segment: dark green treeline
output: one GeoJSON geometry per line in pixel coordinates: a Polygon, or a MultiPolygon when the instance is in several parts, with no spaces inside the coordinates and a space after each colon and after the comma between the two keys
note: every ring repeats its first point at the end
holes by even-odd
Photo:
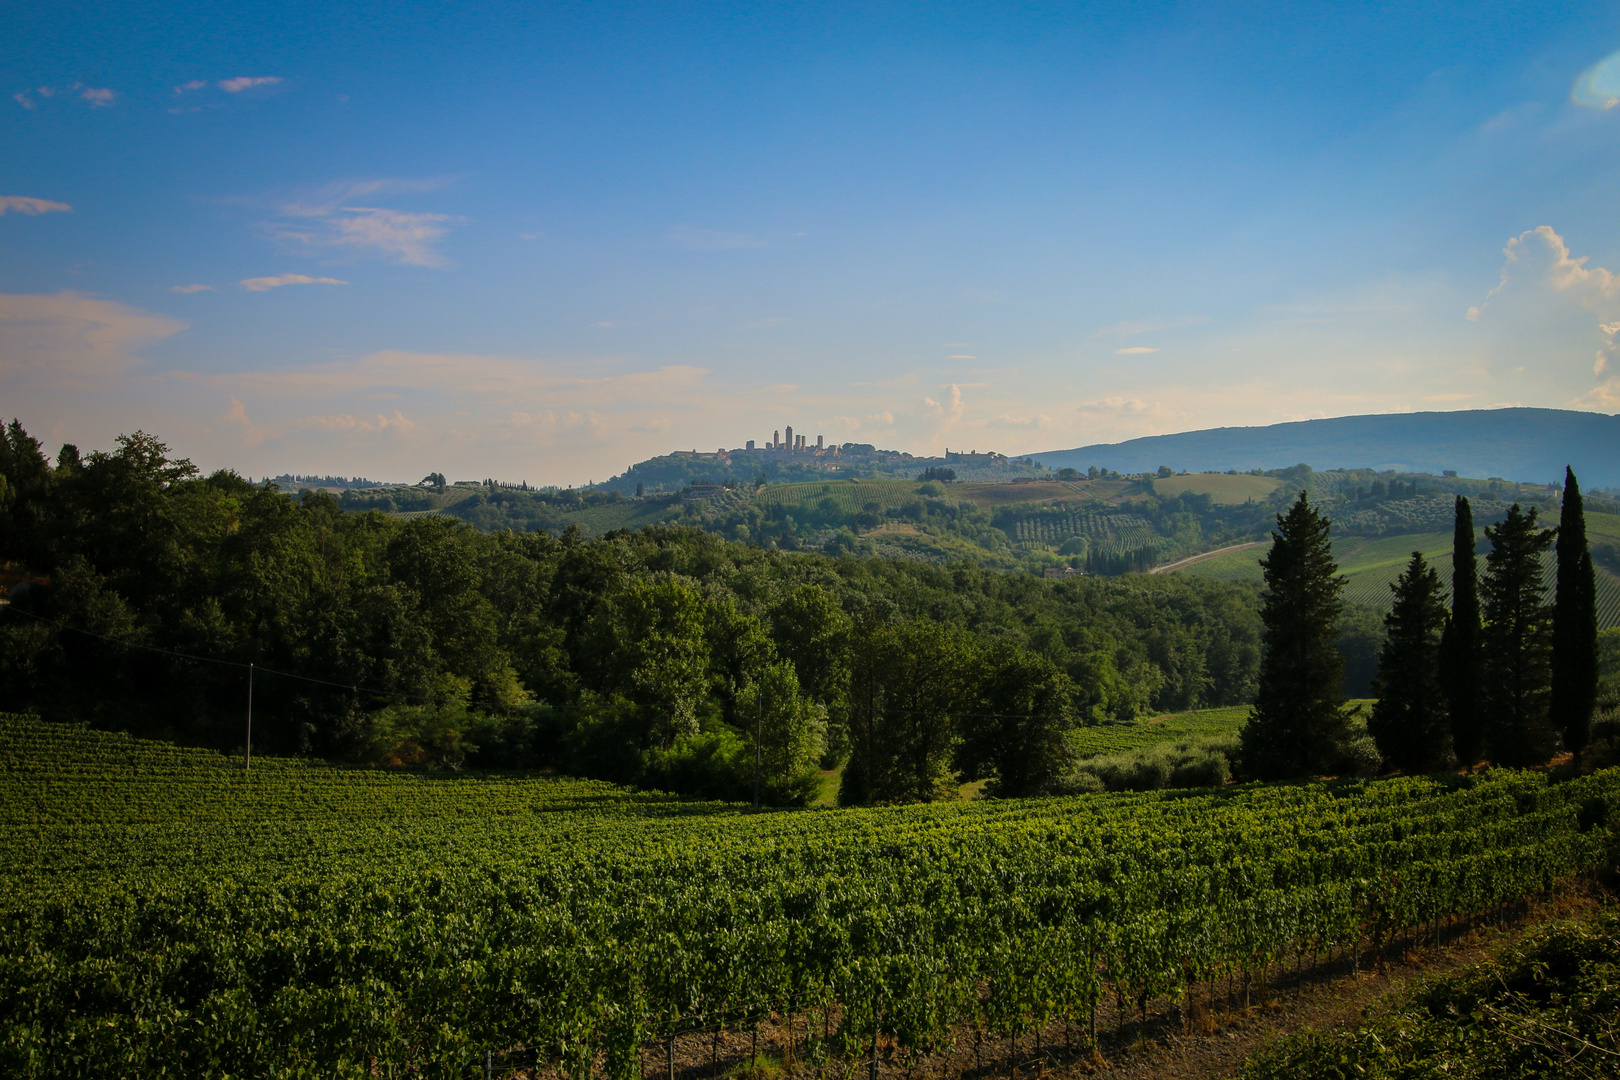
{"type": "Polygon", "coordinates": [[[1078,725],[1157,711],[1240,703],[1253,697],[1260,654],[1254,590],[1172,575],[1058,582],[976,568],[776,553],[684,529],[655,528],[588,541],[576,533],[482,533],[444,518],[352,514],[318,492],[293,498],[223,471],[205,477],[145,433],[120,438],[114,450],[81,455],[65,446],[54,463],[15,421],[0,440],[0,558],[20,590],[0,620],[0,695],[11,708],[232,749],[242,745],[249,662],[255,665],[254,742],[260,749],[369,761],[557,767],[600,777],[716,796],[750,798],[757,756],[767,802],[807,799],[820,765],[849,760],[844,797],[855,802],[931,798],[956,774],[991,779],[992,791],[1013,795],[1046,791],[1067,768],[1068,737],[1078,725]]]}
{"type": "Polygon", "coordinates": [[[1439,578],[1418,552],[1394,586],[1394,607],[1386,619],[1388,638],[1380,661],[1379,698],[1370,727],[1388,766],[1410,772],[1428,771],[1456,763],[1472,768],[1482,758],[1511,767],[1543,766],[1561,747],[1579,756],[1588,744],[1597,694],[1598,666],[1594,571],[1586,539],[1582,498],[1573,472],[1567,470],[1559,529],[1540,528],[1536,509],[1513,505],[1504,520],[1484,530],[1489,546],[1483,576],[1478,578],[1471,511],[1467,499],[1457,499],[1451,611],[1445,611],[1439,578]],[[1542,558],[1556,540],[1558,553],[1554,604],[1547,604],[1542,558]]]}

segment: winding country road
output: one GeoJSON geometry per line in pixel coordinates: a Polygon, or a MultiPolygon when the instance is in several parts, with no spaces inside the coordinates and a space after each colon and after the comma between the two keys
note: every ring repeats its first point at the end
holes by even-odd
{"type": "Polygon", "coordinates": [[[1226,554],[1262,546],[1268,541],[1256,541],[1224,547],[1149,569],[1148,573],[1157,574],[1170,572],[1210,559],[1226,554]]]}

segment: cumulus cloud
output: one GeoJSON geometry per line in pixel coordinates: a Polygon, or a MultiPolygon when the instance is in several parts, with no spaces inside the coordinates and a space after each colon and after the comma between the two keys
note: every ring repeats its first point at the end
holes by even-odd
{"type": "MultiPolygon", "coordinates": [[[[1588,266],[1589,256],[1573,257],[1565,238],[1545,224],[1508,240],[1498,282],[1481,303],[1466,310],[1468,320],[1501,329],[1510,357],[1534,356],[1545,365],[1581,352],[1590,357],[1593,376],[1615,379],[1610,367],[1617,353],[1617,336],[1620,332],[1620,276],[1601,266],[1588,266]]],[[[1581,394],[1570,403],[1589,407],[1604,407],[1620,390],[1611,386],[1581,394]]],[[[1529,364],[1509,369],[1513,373],[1526,371],[1529,364]]]]}
{"type": "Polygon", "coordinates": [[[228,93],[237,93],[252,88],[264,86],[272,86],[283,82],[280,77],[269,76],[265,77],[238,77],[221,81],[217,84],[220,89],[228,93]]]}
{"type": "Polygon", "coordinates": [[[21,214],[33,216],[54,212],[69,212],[73,209],[69,204],[38,198],[19,196],[0,196],[0,216],[13,211],[21,214]]]}
{"type": "Polygon", "coordinates": [[[201,80],[192,80],[185,83],[175,86],[173,92],[177,96],[205,88],[207,83],[201,80]]]}
{"type": "Polygon", "coordinates": [[[960,386],[956,384],[950,384],[945,388],[949,391],[944,402],[938,401],[930,397],[924,397],[923,402],[930,416],[941,422],[941,428],[948,427],[961,419],[965,411],[965,405],[960,386]]]}
{"type": "Polygon", "coordinates": [[[116,96],[114,91],[104,88],[84,87],[79,95],[83,100],[87,101],[94,107],[111,106],[116,96]]]}
{"type": "MultiPolygon", "coordinates": [[[[280,276],[244,279],[238,283],[240,287],[248,291],[261,292],[280,287],[291,285],[320,284],[337,285],[348,285],[348,281],[327,277],[314,277],[298,274],[285,274],[280,276]]],[[[187,287],[184,291],[198,291],[198,289],[187,287]]]]}
{"type": "Polygon", "coordinates": [[[181,285],[171,286],[168,291],[179,294],[191,294],[206,291],[214,291],[212,286],[204,284],[187,284],[181,285]]]}
{"type": "Polygon", "coordinates": [[[22,107],[26,110],[36,110],[37,106],[27,92],[18,92],[13,94],[13,99],[22,107]]]}

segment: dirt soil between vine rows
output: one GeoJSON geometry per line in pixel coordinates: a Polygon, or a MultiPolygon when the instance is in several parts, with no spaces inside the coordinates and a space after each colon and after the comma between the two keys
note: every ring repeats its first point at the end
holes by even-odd
{"type": "MultiPolygon", "coordinates": [[[[1112,999],[1103,1003],[1097,1016],[1097,1050],[1087,1049],[1083,1026],[1056,1024],[1039,1035],[1027,1031],[1016,1040],[984,1037],[969,1028],[957,1030],[953,1046],[910,1062],[883,1039],[878,1040],[878,1080],[1049,1080],[1073,1077],[1102,1077],[1108,1080],[1202,1080],[1233,1075],[1258,1047],[1306,1028],[1327,1029],[1352,1024],[1392,1003],[1417,978],[1451,971],[1486,959],[1499,944],[1542,922],[1593,911],[1612,900],[1587,892],[1572,892],[1546,902],[1533,902],[1502,918],[1442,929],[1437,940],[1417,933],[1385,948],[1382,960],[1371,951],[1355,956],[1339,954],[1298,972],[1274,970],[1270,986],[1222,982],[1198,986],[1187,1004],[1150,1002],[1146,1024],[1128,1001],[1123,1016],[1112,999]]],[[[675,1039],[672,1071],[666,1044],[649,1045],[642,1053],[642,1077],[651,1080],[723,1080],[869,1080],[873,1073],[869,1053],[853,1059],[830,1058],[819,1064],[802,1057],[807,1017],[794,1016],[791,1034],[786,1017],[775,1015],[753,1028],[690,1032],[675,1039]],[[785,1062],[783,1048],[791,1042],[797,1052],[785,1062]]],[[[493,1076],[562,1079],[553,1068],[524,1069],[518,1061],[495,1058],[493,1076]]],[[[603,1064],[599,1059],[591,1074],[600,1078],[603,1064]]]]}

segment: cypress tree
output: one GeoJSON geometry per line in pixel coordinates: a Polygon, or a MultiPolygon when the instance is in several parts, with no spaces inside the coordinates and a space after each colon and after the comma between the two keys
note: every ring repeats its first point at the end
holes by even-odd
{"type": "Polygon", "coordinates": [[[1490,757],[1499,764],[1517,768],[1544,764],[1551,756],[1557,740],[1548,718],[1551,674],[1551,623],[1540,556],[1552,546],[1554,532],[1538,528],[1535,507],[1524,514],[1516,503],[1498,526],[1485,529],[1492,546],[1481,586],[1483,625],[1481,641],[1482,699],[1490,757]]]}
{"type": "Polygon", "coordinates": [[[1344,667],[1337,645],[1343,579],[1337,576],[1329,536],[1331,523],[1311,507],[1303,490],[1287,514],[1279,516],[1270,554],[1261,562],[1267,587],[1262,597],[1263,647],[1254,712],[1240,734],[1244,771],[1262,780],[1337,771],[1349,733],[1349,719],[1340,694],[1344,667]]]}
{"type": "Polygon", "coordinates": [[[1577,766],[1588,740],[1596,693],[1598,671],[1595,575],[1586,535],[1583,501],[1575,475],[1568,467],[1558,533],[1556,595],[1553,614],[1550,719],[1554,728],[1561,733],[1565,747],[1574,754],[1577,766]]]}
{"type": "Polygon", "coordinates": [[[1414,552],[1407,568],[1392,586],[1394,605],[1384,621],[1387,633],[1373,690],[1378,699],[1367,726],[1387,764],[1410,774],[1429,772],[1445,766],[1452,757],[1445,698],[1440,685],[1439,670],[1440,637],[1446,616],[1439,576],[1418,551],[1414,552]]]}
{"type": "Polygon", "coordinates": [[[1469,499],[1458,495],[1455,505],[1451,610],[1441,637],[1438,674],[1446,701],[1454,754],[1461,765],[1470,770],[1479,761],[1484,749],[1484,732],[1480,711],[1479,682],[1480,614],[1474,528],[1469,499]]]}

